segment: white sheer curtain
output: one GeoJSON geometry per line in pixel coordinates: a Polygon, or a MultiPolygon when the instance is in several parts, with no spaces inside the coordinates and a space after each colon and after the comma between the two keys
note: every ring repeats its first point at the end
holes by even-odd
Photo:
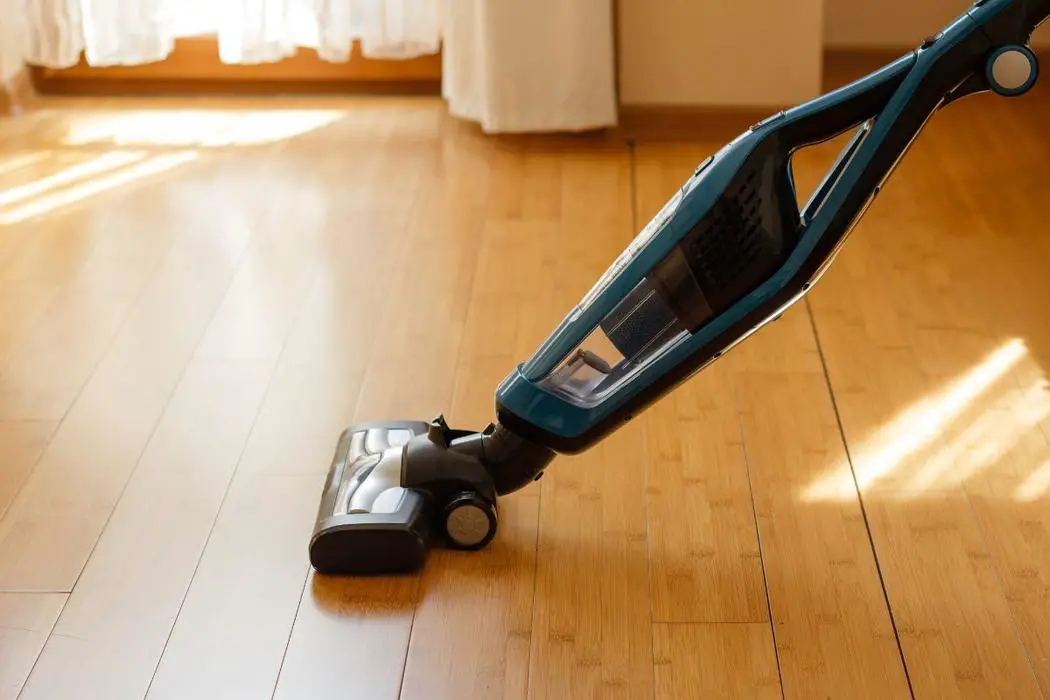
{"type": "Polygon", "coordinates": [[[453,115],[479,123],[485,132],[574,131],[615,125],[612,0],[288,0],[0,0],[24,7],[17,31],[26,62],[58,69],[76,64],[82,55],[93,66],[134,65],[164,60],[180,37],[207,35],[217,36],[221,61],[233,64],[277,62],[303,47],[316,49],[323,60],[337,62],[349,60],[355,40],[366,58],[405,59],[443,51],[443,93],[453,115]]]}
{"type": "Polygon", "coordinates": [[[83,51],[86,61],[93,66],[136,65],[162,60],[170,54],[178,37],[206,35],[217,36],[222,60],[228,63],[264,63],[282,60],[302,47],[316,49],[324,60],[347,61],[354,40],[360,40],[363,55],[370,58],[407,58],[436,53],[440,46],[440,5],[437,0],[26,0],[26,61],[57,69],[75,64],[83,51]]]}
{"type": "Polygon", "coordinates": [[[617,115],[612,3],[608,0],[522,0],[516,3],[496,0],[449,0],[444,28],[443,92],[452,114],[478,122],[486,132],[579,131],[615,126],[617,115]]]}

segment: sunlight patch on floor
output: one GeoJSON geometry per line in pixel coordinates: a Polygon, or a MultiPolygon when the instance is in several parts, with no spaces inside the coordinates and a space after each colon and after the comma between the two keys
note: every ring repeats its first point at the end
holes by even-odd
{"type": "Polygon", "coordinates": [[[19,224],[138,180],[170,170],[197,159],[205,149],[240,148],[273,144],[298,137],[342,120],[348,112],[335,109],[291,109],[151,108],[57,112],[63,148],[0,154],[0,173],[15,183],[0,192],[0,227],[19,224]]]}
{"type": "Polygon", "coordinates": [[[50,155],[48,151],[35,151],[33,152],[10,156],[0,160],[0,176],[16,170],[33,165],[43,160],[50,155]]]}
{"type": "Polygon", "coordinates": [[[135,158],[134,164],[111,173],[87,179],[66,189],[53,192],[45,196],[35,198],[17,207],[6,210],[0,209],[0,226],[17,224],[35,217],[47,214],[60,208],[144,178],[170,170],[197,159],[200,154],[196,151],[179,151],[171,153],[160,154],[147,158],[135,158]]]}
{"type": "Polygon", "coordinates": [[[96,113],[71,117],[63,143],[68,146],[81,146],[93,144],[108,144],[116,146],[157,146],[209,148],[264,145],[297,137],[334,123],[346,115],[342,110],[285,110],[151,109],[96,113]]]}
{"type": "Polygon", "coordinates": [[[924,462],[905,490],[915,493],[962,484],[968,479],[1012,452],[1027,433],[1050,415],[1050,400],[1045,381],[1040,380],[1022,391],[1010,391],[996,401],[987,410],[982,410],[975,420],[957,435],[946,432],[947,443],[924,462]]]}
{"type": "Polygon", "coordinates": [[[901,486],[900,493],[914,497],[931,488],[952,469],[951,481],[957,482],[1007,452],[1022,434],[1050,414],[1050,402],[1043,380],[1023,393],[1019,401],[1016,392],[1007,392],[1007,403],[985,409],[980,402],[993,400],[987,396],[993,386],[1009,374],[1028,353],[1023,341],[1015,338],[997,349],[969,371],[936,394],[922,399],[879,429],[858,448],[851,449],[857,484],[847,465],[839,465],[803,490],[801,497],[806,501],[846,500],[856,498],[858,486],[862,492],[881,481],[900,476],[897,472],[909,461],[921,456],[925,450],[931,449],[935,452],[907,485],[901,486]],[[954,424],[969,411],[978,411],[978,418],[955,438],[952,434],[954,424]],[[938,443],[946,438],[948,443],[940,448],[938,443]]]}
{"type": "Polygon", "coordinates": [[[47,192],[96,175],[119,168],[146,158],[148,154],[140,151],[111,151],[64,169],[54,174],[39,178],[23,185],[10,188],[0,193],[0,208],[4,207],[36,197],[47,192]]]}
{"type": "Polygon", "coordinates": [[[1050,460],[1046,460],[1041,466],[1031,473],[1023,483],[1018,488],[1015,494],[1016,500],[1023,502],[1032,502],[1038,500],[1047,494],[1050,489],[1050,460]]]}

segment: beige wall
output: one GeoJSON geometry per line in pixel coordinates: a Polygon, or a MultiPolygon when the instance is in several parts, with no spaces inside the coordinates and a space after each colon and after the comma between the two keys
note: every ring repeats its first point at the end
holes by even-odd
{"type": "Polygon", "coordinates": [[[821,77],[823,0],[618,0],[619,66],[621,103],[635,105],[748,105],[789,104],[806,100],[818,93],[821,77]]]}
{"type": "MultiPolygon", "coordinates": [[[[970,8],[971,0],[660,0],[618,0],[620,100],[624,105],[765,107],[799,103],[817,95],[821,86],[822,56],[825,47],[840,48],[908,50],[970,8]]],[[[1039,29],[1032,42],[1038,48],[1050,48],[1050,22],[1039,29]]]]}
{"type": "MultiPolygon", "coordinates": [[[[972,0],[826,0],[825,17],[825,41],[831,47],[886,48],[894,49],[911,47],[921,42],[924,37],[937,32],[972,6],[972,0]]],[[[1041,47],[1050,46],[1050,24],[1039,29],[1033,39],[1033,44],[1041,47]]]]}

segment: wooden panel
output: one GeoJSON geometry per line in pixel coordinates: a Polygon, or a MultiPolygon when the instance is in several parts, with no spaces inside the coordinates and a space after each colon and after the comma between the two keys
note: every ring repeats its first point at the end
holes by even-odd
{"type": "Polygon", "coordinates": [[[0,521],[33,469],[48,443],[57,426],[55,422],[23,421],[0,421],[0,521]]]}
{"type": "MultiPolygon", "coordinates": [[[[240,467],[245,475],[295,475],[316,480],[312,510],[300,520],[289,520],[288,527],[312,526],[320,491],[340,431],[351,422],[373,345],[381,335],[381,326],[366,334],[359,332],[373,322],[375,309],[382,306],[408,237],[407,218],[403,213],[379,216],[346,212],[348,218],[361,217],[362,221],[336,236],[323,278],[318,281],[286,347],[240,467]],[[357,269],[360,259],[374,260],[376,264],[357,269]],[[346,269],[355,269],[352,275],[337,274],[346,269]]],[[[309,697],[344,696],[350,678],[371,698],[396,697],[404,661],[417,582],[414,577],[364,580],[317,577],[310,574],[303,590],[289,586],[273,593],[263,617],[278,615],[284,638],[275,633],[270,641],[274,649],[286,650],[276,697],[309,697]],[[288,639],[293,620],[284,613],[290,604],[296,623],[288,639]]],[[[205,690],[243,684],[260,688],[273,679],[273,669],[265,665],[230,667],[227,679],[198,677],[187,682],[205,690]]],[[[301,570],[305,579],[307,529],[296,547],[288,549],[276,566],[301,570]]],[[[232,638],[257,624],[247,617],[229,621],[222,630],[232,638]]],[[[214,589],[200,594],[213,597],[223,595],[224,581],[220,577],[209,582],[214,589]]],[[[419,166],[399,173],[409,182],[419,183],[419,166]]],[[[369,177],[382,165],[363,163],[362,177],[369,177]]],[[[192,653],[183,660],[185,672],[194,676],[192,653]]]]}
{"type": "Polygon", "coordinates": [[[269,215],[238,262],[236,272],[195,353],[106,527],[25,690],[24,697],[49,697],[78,692],[86,697],[141,698],[149,684],[217,514],[295,314],[312,282],[312,275],[322,259],[323,218],[303,203],[315,183],[312,175],[301,170],[301,177],[272,201],[282,210],[297,211],[295,234],[281,214],[269,215]],[[84,685],[77,692],[68,685],[71,678],[84,685]]]}
{"type": "MultiPolygon", "coordinates": [[[[81,305],[98,301],[100,281],[97,268],[115,248],[105,243],[119,241],[119,248],[133,247],[139,237],[127,236],[129,227],[116,225],[73,229],[59,221],[45,221],[36,226],[27,223],[0,227],[0,415],[18,419],[62,416],[96,362],[113,330],[99,309],[92,317],[93,324],[76,324],[68,311],[71,300],[76,299],[81,305]]],[[[62,181],[79,172],[80,180],[99,174],[97,153],[72,153],[26,148],[0,160],[0,184],[4,205],[0,206],[0,218],[17,213],[19,209],[38,203],[45,197],[63,189],[62,181]]],[[[116,265],[108,269],[107,287],[119,288],[116,265]]],[[[156,238],[147,237],[153,249],[159,255],[156,238]]],[[[119,160],[113,158],[101,168],[114,167],[119,160]]]]}
{"type": "Polygon", "coordinates": [[[1017,634],[1012,613],[1000,586],[999,577],[965,496],[945,491],[933,502],[903,502],[875,495],[867,497],[869,515],[878,543],[885,576],[916,696],[980,698],[992,697],[1006,693],[1015,698],[1041,698],[1026,652],[1017,634]]]}
{"type": "MultiPolygon", "coordinates": [[[[865,688],[865,697],[908,698],[909,690],[858,500],[844,496],[833,503],[808,503],[798,496],[813,477],[831,470],[842,480],[849,479],[849,468],[822,374],[799,375],[743,370],[737,378],[749,464],[753,481],[780,666],[786,697],[848,696],[857,688],[865,688]]],[[[755,342],[785,348],[780,329],[792,323],[808,323],[803,307],[761,336],[755,336],[755,342]]]]}
{"type": "Polygon", "coordinates": [[[987,410],[960,438],[965,489],[994,564],[1030,663],[1045,697],[1050,690],[1050,589],[1050,421],[1050,400],[1046,375],[1031,358],[1024,358],[1012,374],[1017,383],[1007,388],[1001,401],[987,410]]]}
{"type": "Polygon", "coordinates": [[[733,401],[734,385],[725,365],[695,379],[646,415],[646,447],[649,466],[648,507],[652,574],[653,620],[659,622],[768,622],[767,602],[742,436],[733,401]]]}
{"type": "MultiPolygon", "coordinates": [[[[916,697],[1039,697],[1037,662],[1048,610],[1019,580],[1046,578],[1048,561],[1026,555],[1019,530],[1035,534],[1044,526],[1028,519],[1014,492],[1050,453],[1044,436],[1026,434],[1046,416],[1040,402],[1043,389],[1019,373],[1040,343],[1040,326],[1024,318],[1044,302],[1031,302],[1025,290],[1043,287],[1028,270],[1038,244],[1025,240],[1025,222],[1011,220],[998,204],[991,205],[1000,218],[990,220],[966,193],[989,178],[1010,180],[1013,173],[1046,171],[1040,149],[1016,148],[1010,156],[973,130],[985,108],[978,101],[946,111],[912,151],[819,290],[811,298],[829,370],[916,697]],[[985,167],[963,156],[962,142],[995,154],[985,167]]],[[[818,477],[808,489],[809,498],[825,504],[841,492],[830,479],[818,477]]],[[[1024,122],[1011,125],[1018,143],[1027,140],[1024,122]]]]}
{"type": "Polygon", "coordinates": [[[178,39],[172,52],[164,61],[136,66],[89,66],[83,56],[77,65],[61,69],[33,67],[32,74],[36,88],[41,94],[126,92],[151,93],[190,91],[250,92],[340,90],[374,91],[382,89],[396,92],[415,91],[436,92],[440,86],[442,60],[441,53],[403,60],[385,60],[366,58],[361,54],[360,45],[355,42],[349,60],[341,62],[330,62],[320,59],[316,51],[308,48],[299,49],[294,55],[277,62],[245,65],[223,63],[220,59],[217,39],[202,37],[178,39]]]}
{"type": "MultiPolygon", "coordinates": [[[[0,527],[0,578],[7,587],[74,588],[73,600],[38,660],[59,608],[29,624],[4,618],[3,600],[44,600],[43,594],[0,595],[0,686],[14,694],[36,662],[27,696],[141,697],[164,644],[153,697],[415,697],[752,697],[781,693],[788,697],[910,697],[858,496],[858,480],[916,697],[1037,697],[1047,695],[1050,445],[1047,243],[1039,201],[1048,180],[1042,97],[1024,101],[967,100],[934,121],[810,300],[850,451],[845,450],[805,304],[800,305],[589,455],[559,459],[541,482],[505,500],[501,536],[489,551],[468,555],[436,552],[422,577],[335,580],[309,575],[305,546],[336,436],[354,418],[422,417],[445,410],[454,424],[473,426],[489,420],[494,384],[561,319],[625,245],[645,216],[671,192],[717,144],[641,146],[632,158],[608,139],[487,139],[447,118],[440,100],[328,102],[324,128],[239,140],[250,148],[183,143],[203,156],[164,175],[0,228],[0,342],[6,343],[4,380],[32,391],[9,394],[12,421],[0,424],[0,482],[10,495],[44,452],[0,527]],[[64,403],[64,421],[23,422],[15,411],[64,403]],[[204,541],[235,462],[237,473],[196,572],[204,541]]],[[[120,134],[100,129],[70,157],[53,152],[85,114],[55,110],[0,125],[0,182],[54,173],[126,138],[153,139],[180,109],[131,110],[120,134]]],[[[810,184],[836,148],[800,153],[795,172],[810,184]]],[[[90,110],[95,126],[123,116],[119,99],[90,110]]],[[[140,146],[151,157],[173,145],[162,139],[140,146]]]]}
{"type": "Polygon", "coordinates": [[[616,698],[651,698],[653,691],[650,613],[645,601],[648,593],[648,555],[645,540],[645,462],[639,430],[623,429],[585,455],[562,463],[540,482],[542,488],[535,610],[529,698],[593,697],[616,698]]]}
{"type": "Polygon", "coordinates": [[[150,699],[200,697],[249,698],[271,697],[309,565],[304,553],[316,511],[318,494],[323,485],[323,476],[272,476],[246,474],[236,475],[145,698],[150,699]]]}
{"type": "Polygon", "coordinates": [[[139,66],[89,66],[83,56],[77,65],[61,69],[43,69],[40,74],[46,77],[66,76],[82,78],[87,77],[113,79],[214,79],[237,80],[294,80],[299,81],[433,79],[440,77],[441,54],[402,60],[381,60],[363,57],[359,43],[355,42],[349,60],[342,62],[328,62],[319,58],[315,49],[300,48],[295,55],[274,63],[242,65],[222,63],[219,56],[218,40],[200,37],[179,39],[169,57],[163,61],[139,66]]]}
{"type": "MultiPolygon", "coordinates": [[[[400,697],[406,699],[511,698],[525,700],[529,686],[530,639],[532,630],[536,532],[540,498],[530,490],[501,504],[498,538],[480,556],[456,555],[442,551],[434,552],[421,584],[400,697]]],[[[322,697],[335,697],[335,689],[330,686],[322,697]]]]}
{"type": "MultiPolygon", "coordinates": [[[[717,364],[685,384],[646,413],[643,420],[649,469],[647,491],[653,619],[659,622],[767,622],[768,610],[742,435],[734,398],[735,389],[728,364],[717,364]]],[[[705,156],[701,148],[647,147],[640,151],[637,166],[637,230],[641,229],[705,156]]]]}
{"type": "MultiPolygon", "coordinates": [[[[263,564],[217,552],[214,575],[196,578],[187,600],[188,619],[181,616],[148,698],[217,693],[253,697],[274,687],[283,657],[286,672],[275,692],[280,696],[301,697],[304,692],[344,693],[354,663],[361,663],[359,689],[377,699],[397,691],[416,587],[414,578],[320,580],[310,572],[305,548],[338,431],[358,413],[364,419],[407,416],[426,419],[448,401],[453,377],[440,371],[455,361],[457,332],[438,334],[454,328],[465,309],[476,251],[470,246],[441,246],[454,231],[469,239],[480,232],[477,203],[469,197],[449,196],[447,190],[421,188],[435,162],[436,129],[418,142],[389,150],[371,176],[389,183],[389,192],[351,204],[372,208],[371,221],[383,221],[387,198],[419,204],[391,217],[392,227],[363,227],[338,242],[331,277],[318,286],[282,360],[289,377],[300,376],[323,357],[333,361],[319,373],[304,376],[327,378],[322,386],[311,381],[305,385],[317,402],[309,414],[333,428],[324,434],[299,432],[299,422],[274,426],[277,438],[292,446],[305,446],[295,461],[246,464],[245,483],[278,477],[262,475],[287,470],[303,488],[312,485],[309,515],[288,513],[287,520],[274,524],[273,535],[289,545],[268,555],[271,566],[302,575],[295,588],[291,572],[281,584],[259,592],[258,608],[230,604],[229,577],[250,580],[263,564]],[[417,315],[418,300],[429,294],[446,302],[447,314],[417,315]],[[376,269],[343,277],[342,270],[357,268],[370,250],[378,253],[376,269]],[[203,629],[218,637],[215,647],[200,649],[193,642],[203,629]],[[232,611],[215,627],[203,611],[228,608],[232,611]],[[387,654],[379,660],[370,657],[373,633],[387,654]],[[245,634],[252,637],[245,651],[224,650],[245,634]],[[365,646],[349,654],[346,640],[358,638],[365,646]],[[419,352],[430,337],[432,354],[419,352]],[[244,654],[251,654],[254,662],[243,664],[244,654]],[[317,355],[318,343],[330,345],[317,355]]],[[[230,515],[229,543],[219,545],[219,525],[200,566],[202,573],[214,547],[220,551],[252,536],[242,516],[230,515]]],[[[281,389],[260,417],[260,421],[299,410],[282,379],[281,389]]],[[[469,168],[448,179],[455,195],[466,179],[481,175],[469,168]]],[[[260,445],[273,439],[261,422],[252,440],[260,445]]],[[[270,507],[285,508],[285,500],[273,488],[270,507]]],[[[246,461],[260,448],[251,444],[246,450],[246,461]]]]}
{"type": "Polygon", "coordinates": [[[769,625],[765,623],[739,624],[655,624],[653,630],[655,677],[655,699],[660,700],[677,700],[681,698],[704,698],[728,700],[742,698],[769,700],[782,697],[769,625]]]}
{"type": "MultiPolygon", "coordinates": [[[[170,396],[230,282],[237,261],[252,233],[251,225],[235,225],[248,201],[257,201],[265,182],[251,173],[266,173],[266,166],[248,157],[197,172],[167,193],[173,206],[181,207],[181,219],[155,222],[158,233],[176,225],[185,231],[151,275],[105,355],[64,420],[37,467],[0,524],[0,588],[28,590],[70,590],[89,555],[170,396]],[[238,171],[238,185],[226,188],[222,200],[211,199],[211,178],[221,172],[228,176],[238,171]],[[206,209],[195,206],[203,198],[214,205],[206,209]]],[[[102,314],[113,312],[113,301],[102,305],[102,314]]]]}
{"type": "Polygon", "coordinates": [[[61,610],[66,598],[64,594],[24,594],[2,593],[0,597],[0,700],[16,700],[61,610]]]}
{"type": "MultiPolygon", "coordinates": [[[[502,501],[498,537],[486,551],[469,555],[436,551],[422,580],[401,694],[401,698],[509,698],[525,700],[528,688],[539,499],[539,489],[532,485],[502,501]],[[475,601],[464,610],[462,603],[467,600],[475,601]]],[[[491,155],[489,199],[456,374],[456,391],[448,415],[456,424],[480,429],[493,419],[493,394],[500,381],[543,340],[544,329],[557,324],[557,310],[550,303],[554,288],[547,283],[556,264],[552,256],[560,237],[560,195],[561,182],[561,156],[533,155],[513,151],[491,155]]]]}
{"type": "Polygon", "coordinates": [[[74,590],[24,692],[22,698],[53,698],[74,694],[83,698],[141,698],[148,686],[191,580],[272,370],[272,362],[207,360],[191,363],[74,590]]]}
{"type": "MultiPolygon", "coordinates": [[[[807,697],[847,694],[855,687],[872,687],[876,697],[906,697],[908,689],[856,493],[831,507],[799,503],[797,493],[813,476],[831,468],[842,478],[850,473],[805,307],[797,307],[690,383],[668,403],[679,403],[695,391],[702,391],[706,414],[707,453],[694,449],[681,474],[672,474],[666,490],[675,493],[720,483],[729,485],[703,527],[697,526],[696,502],[680,501],[694,509],[666,519],[667,539],[681,551],[707,551],[730,566],[712,567],[702,559],[692,564],[693,576],[704,582],[705,600],[691,604],[708,606],[707,621],[766,621],[769,605],[786,697],[807,697]],[[720,443],[741,452],[734,460],[720,459],[712,446],[720,443]],[[760,541],[768,585],[768,604],[757,549],[760,541]],[[759,540],[755,542],[755,514],[757,510],[759,540]]],[[[639,190],[646,216],[683,182],[713,148],[660,145],[639,148],[639,190]]],[[[668,607],[687,616],[690,602],[685,586],[668,607]]],[[[656,407],[651,434],[670,429],[660,422],[664,405],[656,407]]],[[[807,160],[801,159],[800,190],[808,186],[807,160]]],[[[658,572],[659,541],[654,534],[654,575],[658,572]]],[[[651,524],[663,515],[650,507],[651,524]]],[[[654,606],[661,597],[655,585],[654,606]]],[[[689,445],[693,438],[679,437],[689,445]]],[[[650,445],[662,443],[650,437],[650,445]]]]}
{"type": "MultiPolygon", "coordinates": [[[[333,275],[331,283],[318,290],[316,312],[303,317],[301,340],[284,357],[298,373],[324,357],[332,380],[322,384],[311,379],[306,385],[311,420],[328,427],[324,435],[295,421],[294,429],[280,428],[297,445],[311,446],[303,454],[317,458],[305,465],[288,464],[289,469],[307,469],[324,477],[339,430],[354,420],[397,418],[428,419],[449,407],[455,378],[453,373],[472,283],[486,195],[486,163],[465,149],[451,147],[438,158],[438,140],[443,124],[427,118],[421,139],[390,149],[373,178],[383,183],[373,197],[362,199],[356,206],[389,211],[396,228],[374,230],[364,227],[354,245],[343,244],[335,270],[362,268],[359,275],[333,275]],[[340,387],[341,396],[332,397],[332,383],[340,387]],[[362,267],[361,260],[375,261],[362,267]]],[[[419,579],[415,576],[356,579],[322,578],[311,572],[300,602],[275,697],[344,697],[351,676],[360,694],[379,699],[398,697],[419,579]]],[[[275,418],[299,405],[274,394],[275,418]]],[[[412,129],[412,120],[405,120],[400,128],[412,129]]]]}
{"type": "Polygon", "coordinates": [[[13,351],[19,345],[61,290],[61,286],[53,283],[17,283],[3,286],[7,288],[0,291],[0,367],[4,367],[13,351]]]}
{"type": "MultiPolygon", "coordinates": [[[[4,271],[21,282],[55,286],[56,290],[34,324],[21,334],[20,341],[10,350],[0,383],[0,416],[13,419],[58,420],[64,417],[107,351],[113,338],[171,241],[171,227],[161,225],[154,235],[144,237],[134,221],[133,199],[125,194],[117,199],[129,215],[122,220],[102,221],[93,226],[72,226],[62,219],[47,221],[6,261],[4,271]]],[[[116,151],[104,154],[58,154],[39,163],[40,170],[34,173],[19,170],[23,176],[35,175],[27,184],[44,184],[50,178],[61,178],[79,169],[78,177],[65,185],[93,180],[145,161],[147,154],[131,151],[116,151]]],[[[18,204],[29,207],[55,191],[50,188],[18,204]]],[[[17,228],[31,229],[30,221],[17,228]]]]}
{"type": "MultiPolygon", "coordinates": [[[[650,611],[646,603],[649,591],[649,567],[646,540],[646,463],[641,423],[624,427],[585,455],[561,459],[540,482],[541,497],[529,697],[538,699],[567,697],[650,698],[653,692],[650,611]]],[[[635,234],[630,205],[630,171],[626,154],[613,153],[569,159],[563,166],[562,226],[554,304],[562,314],[571,309],[635,234]]]]}

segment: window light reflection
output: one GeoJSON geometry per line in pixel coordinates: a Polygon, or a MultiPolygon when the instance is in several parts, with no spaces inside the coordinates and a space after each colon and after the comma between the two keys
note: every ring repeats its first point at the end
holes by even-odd
{"type": "Polygon", "coordinates": [[[64,142],[68,147],[102,143],[120,146],[158,146],[207,148],[269,144],[299,136],[337,122],[346,113],[338,110],[273,109],[239,110],[170,109],[108,112],[79,116],[71,119],[64,142]]]}
{"type": "Polygon", "coordinates": [[[12,225],[43,214],[140,179],[167,171],[194,160],[200,155],[195,151],[182,151],[157,155],[131,166],[110,174],[88,180],[64,190],[57,191],[49,195],[37,198],[19,207],[6,211],[0,210],[0,225],[12,225]]]}
{"type": "Polygon", "coordinates": [[[1016,338],[996,350],[975,367],[938,394],[921,400],[881,428],[858,449],[853,450],[856,485],[847,468],[838,468],[805,489],[801,497],[807,501],[855,499],[857,486],[863,490],[890,475],[906,460],[931,444],[980,397],[1011,370],[1027,353],[1024,343],[1016,338]]]}
{"type": "Polygon", "coordinates": [[[1047,460],[1027,477],[1024,482],[1020,485],[1015,494],[1016,500],[1023,502],[1032,502],[1038,500],[1050,491],[1050,460],[1047,460]]]}
{"type": "Polygon", "coordinates": [[[0,208],[38,196],[49,191],[95,175],[121,167],[144,159],[147,154],[143,152],[125,151],[113,151],[69,167],[55,174],[37,179],[26,184],[8,189],[0,193],[0,208]]]}
{"type": "Polygon", "coordinates": [[[29,153],[23,154],[10,157],[0,162],[0,175],[4,175],[35,164],[45,159],[50,154],[45,151],[37,151],[29,153]]]}

